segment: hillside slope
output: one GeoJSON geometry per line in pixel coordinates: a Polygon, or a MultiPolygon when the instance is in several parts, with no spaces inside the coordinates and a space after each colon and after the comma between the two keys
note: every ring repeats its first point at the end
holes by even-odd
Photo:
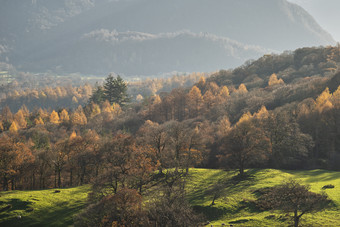
{"type": "MultiPolygon", "coordinates": [[[[287,226],[290,222],[289,217],[282,218],[282,214],[275,212],[261,212],[255,209],[249,201],[256,198],[254,193],[257,189],[274,186],[290,178],[295,179],[311,186],[311,190],[318,193],[325,192],[335,204],[327,210],[310,215],[303,215],[303,224],[310,226],[336,226],[340,224],[340,220],[338,214],[340,210],[340,172],[320,170],[300,171],[288,171],[267,169],[261,170],[249,170],[250,177],[246,180],[240,181],[231,187],[226,187],[214,206],[210,205],[213,197],[211,190],[212,186],[219,181],[227,181],[234,177],[236,173],[220,170],[198,169],[191,169],[190,174],[187,180],[187,193],[189,201],[197,211],[202,212],[211,223],[215,225],[224,223],[237,224],[237,226],[287,226]],[[321,188],[328,184],[332,184],[336,187],[333,189],[322,190],[321,188]]],[[[79,187],[68,189],[61,189],[61,193],[54,193],[54,190],[48,190],[1,192],[0,205],[1,210],[8,204],[13,204],[11,208],[0,213],[0,225],[11,226],[24,226],[38,225],[63,226],[72,224],[72,216],[81,210],[86,200],[86,193],[90,191],[88,187],[79,187]],[[17,215],[21,215],[21,219],[17,219],[17,215]],[[33,211],[29,212],[29,208],[33,208],[33,211]]]]}

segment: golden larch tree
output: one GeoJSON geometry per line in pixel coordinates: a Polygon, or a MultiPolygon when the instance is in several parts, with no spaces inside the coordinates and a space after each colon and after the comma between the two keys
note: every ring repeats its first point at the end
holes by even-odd
{"type": "Polygon", "coordinates": [[[86,125],[87,123],[87,119],[83,111],[83,108],[79,105],[77,109],[75,111],[71,116],[71,121],[73,125],[86,125]]]}
{"type": "Polygon", "coordinates": [[[60,121],[63,122],[68,122],[70,119],[69,114],[66,109],[63,109],[60,114],[60,121]]]}
{"type": "Polygon", "coordinates": [[[331,101],[332,97],[332,94],[330,92],[328,87],[317,97],[316,102],[316,110],[320,113],[326,110],[333,108],[333,105],[331,101]]]}
{"type": "Polygon", "coordinates": [[[231,128],[231,124],[229,120],[228,116],[223,116],[219,121],[217,127],[217,135],[221,138],[225,136],[230,132],[231,128]]]}
{"type": "Polygon", "coordinates": [[[219,92],[219,96],[223,98],[225,98],[229,97],[230,93],[229,94],[229,90],[227,86],[223,86],[220,90],[219,92]]]}
{"type": "Polygon", "coordinates": [[[53,110],[51,114],[50,115],[50,122],[54,124],[59,124],[60,120],[59,116],[57,112],[53,110]]]}
{"type": "Polygon", "coordinates": [[[282,79],[278,79],[276,74],[275,73],[271,75],[268,82],[268,86],[272,86],[280,84],[284,84],[284,81],[282,79]]]}
{"type": "Polygon", "coordinates": [[[70,140],[71,140],[77,137],[77,135],[75,131],[73,131],[70,136],[69,139],[70,140]]]}
{"type": "Polygon", "coordinates": [[[188,94],[188,103],[190,110],[192,116],[197,116],[200,109],[201,109],[203,101],[203,96],[202,98],[201,90],[197,87],[195,86],[194,85],[188,94]]]}
{"type": "Polygon", "coordinates": [[[16,122],[14,120],[9,128],[9,131],[12,133],[14,133],[18,131],[18,127],[16,122]]]}
{"type": "Polygon", "coordinates": [[[14,116],[15,121],[17,122],[17,126],[20,128],[26,128],[27,124],[27,122],[25,118],[22,110],[20,109],[14,116]]]}
{"type": "Polygon", "coordinates": [[[340,85],[335,92],[333,92],[331,101],[332,101],[333,106],[338,109],[340,108],[340,85]]]}
{"type": "Polygon", "coordinates": [[[101,109],[100,109],[99,105],[93,102],[91,102],[90,105],[89,104],[86,108],[86,112],[90,119],[91,118],[92,118],[101,113],[101,109]]]}
{"type": "Polygon", "coordinates": [[[44,125],[44,122],[40,116],[36,118],[35,117],[34,124],[37,125],[44,125]]]}
{"type": "Polygon", "coordinates": [[[203,96],[204,106],[204,110],[208,110],[211,109],[215,102],[216,97],[214,97],[214,96],[210,90],[208,90],[208,92],[207,90],[203,96]]]}
{"type": "Polygon", "coordinates": [[[47,111],[45,109],[39,108],[38,113],[38,114],[45,122],[49,120],[49,115],[47,111]]]}
{"type": "Polygon", "coordinates": [[[111,113],[113,112],[113,109],[111,105],[108,100],[105,100],[102,104],[102,112],[111,113]]]}
{"type": "Polygon", "coordinates": [[[243,83],[241,83],[238,88],[237,92],[243,94],[248,92],[247,88],[246,87],[243,83]]]}
{"type": "Polygon", "coordinates": [[[260,110],[254,115],[256,119],[263,119],[268,118],[269,114],[269,113],[265,106],[262,106],[260,110]]]}

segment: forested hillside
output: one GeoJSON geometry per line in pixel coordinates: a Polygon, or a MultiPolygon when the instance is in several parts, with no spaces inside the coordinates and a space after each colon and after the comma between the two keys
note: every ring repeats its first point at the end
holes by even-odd
{"type": "MultiPolygon", "coordinates": [[[[95,219],[87,219],[89,212],[110,226],[115,221],[146,225],[152,221],[162,224],[169,208],[173,213],[173,219],[188,225],[201,222],[201,216],[195,216],[190,204],[185,202],[185,177],[192,167],[219,168],[238,171],[237,180],[248,179],[247,168],[268,168],[293,170],[316,169],[339,170],[340,152],[340,72],[340,46],[314,48],[304,48],[278,55],[266,55],[255,61],[250,61],[233,70],[223,70],[207,76],[203,74],[193,74],[186,77],[174,77],[170,80],[149,80],[128,85],[120,76],[110,74],[103,83],[95,86],[67,87],[60,86],[20,91],[12,90],[12,94],[2,100],[0,120],[0,159],[5,161],[0,163],[1,185],[2,190],[60,188],[91,184],[92,192],[89,198],[89,207],[76,220],[78,224],[92,226],[95,219]],[[151,201],[147,216],[141,206],[148,195],[164,194],[151,201]],[[109,207],[119,207],[108,217],[102,216],[109,207]],[[10,106],[16,103],[23,104],[16,112],[10,106]],[[132,97],[128,92],[130,85],[130,92],[138,90],[143,92],[132,97]],[[121,214],[120,206],[128,207],[129,212],[121,214]],[[55,103],[59,108],[45,107],[46,103],[55,103]],[[169,91],[161,90],[176,85],[182,85],[169,91]],[[196,84],[184,87],[189,84],[198,79],[196,84]]],[[[329,202],[325,197],[309,193],[307,187],[298,187],[315,201],[329,202]]],[[[278,187],[262,193],[269,196],[282,188],[278,187]]],[[[263,207],[277,209],[281,208],[259,202],[263,207]]],[[[14,80],[8,84],[7,90],[12,83],[20,84],[14,80]]],[[[295,182],[280,187],[291,187],[295,182]]],[[[316,211],[320,208],[312,205],[316,211]]]]}

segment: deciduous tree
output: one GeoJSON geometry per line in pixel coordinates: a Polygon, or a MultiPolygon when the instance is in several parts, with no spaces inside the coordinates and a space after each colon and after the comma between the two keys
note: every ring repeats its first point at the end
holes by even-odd
{"type": "Polygon", "coordinates": [[[325,194],[319,194],[309,191],[309,187],[300,184],[295,181],[291,180],[284,184],[269,189],[257,200],[257,205],[263,209],[272,209],[281,210],[287,213],[293,213],[294,225],[296,227],[298,227],[300,219],[304,214],[319,211],[325,208],[330,202],[325,194]]]}
{"type": "Polygon", "coordinates": [[[282,79],[278,79],[276,74],[275,73],[271,75],[268,82],[268,86],[274,86],[280,84],[284,84],[284,81],[282,79]]]}
{"type": "Polygon", "coordinates": [[[262,129],[256,126],[246,113],[239,121],[231,130],[226,137],[223,138],[223,144],[222,148],[224,153],[221,157],[221,161],[227,163],[227,166],[239,168],[240,175],[244,175],[244,169],[251,163],[262,162],[268,158],[268,155],[271,150],[270,142],[262,129]]]}
{"type": "Polygon", "coordinates": [[[53,110],[50,116],[50,122],[54,124],[59,124],[60,123],[60,119],[58,113],[57,112],[53,110]]]}

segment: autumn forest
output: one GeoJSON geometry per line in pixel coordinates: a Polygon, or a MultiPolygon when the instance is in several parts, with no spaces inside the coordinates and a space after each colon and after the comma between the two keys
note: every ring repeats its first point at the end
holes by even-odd
{"type": "Polygon", "coordinates": [[[175,76],[164,79],[149,79],[137,81],[126,81],[118,75],[110,74],[103,80],[83,79],[66,83],[59,77],[43,78],[33,74],[18,72],[14,68],[0,74],[1,83],[0,102],[0,182],[1,190],[32,190],[54,188],[66,188],[84,185],[92,185],[87,207],[74,219],[77,226],[115,226],[148,226],[154,222],[161,226],[193,226],[205,220],[200,212],[196,213],[185,199],[185,177],[194,168],[222,169],[236,172],[240,178],[247,178],[247,169],[267,169],[301,170],[320,169],[339,171],[340,153],[340,46],[304,48],[280,54],[265,55],[257,60],[248,61],[238,68],[210,73],[195,73],[175,76]],[[145,198],[151,201],[144,207],[145,198]]]}

